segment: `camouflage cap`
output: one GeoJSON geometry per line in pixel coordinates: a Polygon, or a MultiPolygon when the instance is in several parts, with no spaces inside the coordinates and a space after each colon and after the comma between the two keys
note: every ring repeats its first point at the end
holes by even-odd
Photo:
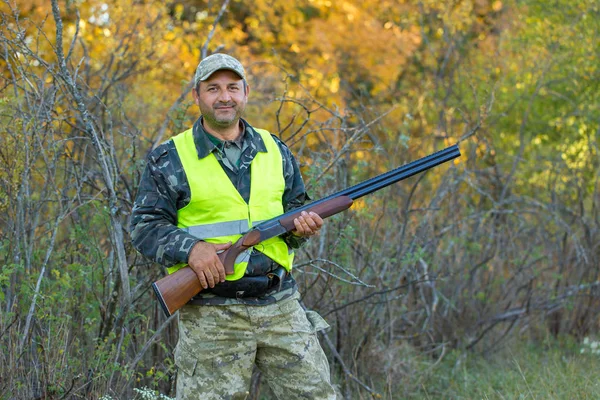
{"type": "Polygon", "coordinates": [[[205,81],[215,72],[219,70],[230,70],[238,74],[242,79],[246,79],[244,69],[241,63],[233,57],[222,53],[216,53],[204,58],[199,64],[196,70],[194,78],[194,86],[197,86],[200,81],[205,81]]]}

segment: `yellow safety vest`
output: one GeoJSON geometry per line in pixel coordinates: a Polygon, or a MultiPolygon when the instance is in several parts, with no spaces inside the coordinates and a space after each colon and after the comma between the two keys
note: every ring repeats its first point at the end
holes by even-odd
{"type": "MultiPolygon", "coordinates": [[[[254,225],[277,216],[283,213],[282,198],[285,188],[281,153],[277,144],[268,131],[260,129],[255,129],[261,136],[268,152],[258,152],[251,164],[251,189],[249,203],[245,202],[213,154],[199,160],[193,137],[193,130],[190,129],[172,138],[186,174],[191,192],[191,202],[177,212],[178,226],[198,238],[211,243],[234,243],[254,225]]],[[[281,237],[273,237],[254,247],[290,272],[292,266],[294,254],[281,237]]],[[[236,280],[244,276],[250,256],[250,248],[237,257],[234,267],[234,274],[225,276],[227,280],[236,280]]],[[[187,264],[179,264],[167,269],[170,274],[187,264]]]]}

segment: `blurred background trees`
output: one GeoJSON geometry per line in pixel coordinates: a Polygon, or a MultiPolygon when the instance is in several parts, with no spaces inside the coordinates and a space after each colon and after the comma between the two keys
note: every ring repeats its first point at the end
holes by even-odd
{"type": "MultiPolygon", "coordinates": [[[[570,335],[576,339],[598,332],[599,235],[598,142],[600,134],[598,48],[600,7],[592,0],[344,1],[265,1],[76,1],[6,0],[0,6],[1,55],[0,98],[0,398],[133,398],[133,388],[146,386],[171,395],[175,370],[171,359],[177,325],[164,318],[149,288],[162,269],[137,254],[128,241],[128,219],[146,154],[159,143],[188,128],[198,116],[189,96],[189,83],[199,59],[214,52],[232,53],[246,65],[252,91],[246,119],[284,139],[300,160],[311,197],[315,199],[460,141],[463,156],[456,161],[362,199],[348,212],[330,219],[321,235],[300,251],[296,273],[307,307],[318,310],[333,327],[322,337],[341,393],[348,399],[377,393],[388,399],[411,395],[420,372],[408,361],[415,352],[439,361],[452,350],[492,353],[513,337],[540,340],[547,336],[570,335]]],[[[252,398],[269,393],[256,375],[252,398]]]]}

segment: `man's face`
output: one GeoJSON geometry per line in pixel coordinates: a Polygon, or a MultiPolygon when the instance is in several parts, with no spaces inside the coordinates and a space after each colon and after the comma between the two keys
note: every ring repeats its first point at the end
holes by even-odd
{"type": "Polygon", "coordinates": [[[211,127],[218,129],[227,128],[238,123],[239,119],[243,113],[247,102],[249,92],[249,88],[244,86],[243,80],[234,72],[227,70],[215,71],[206,81],[201,81],[198,87],[198,91],[194,90],[193,95],[196,103],[199,107],[205,122],[211,127]]]}

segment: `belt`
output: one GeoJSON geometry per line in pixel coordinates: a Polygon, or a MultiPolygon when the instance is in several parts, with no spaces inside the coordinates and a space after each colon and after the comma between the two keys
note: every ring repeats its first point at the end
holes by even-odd
{"type": "MultiPolygon", "coordinates": [[[[246,276],[234,281],[226,281],[218,284],[214,287],[202,292],[212,293],[220,297],[235,298],[245,298],[260,297],[275,288],[280,291],[284,280],[287,275],[287,270],[281,266],[265,275],[255,276],[246,276]]],[[[194,298],[187,304],[194,304],[194,298]]]]}

